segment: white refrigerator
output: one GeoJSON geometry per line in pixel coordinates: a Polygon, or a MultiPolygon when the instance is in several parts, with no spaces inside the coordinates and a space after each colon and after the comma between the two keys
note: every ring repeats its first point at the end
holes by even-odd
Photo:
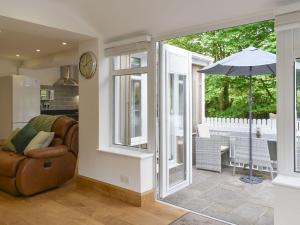
{"type": "Polygon", "coordinates": [[[12,130],[18,127],[24,127],[28,123],[30,119],[40,114],[40,84],[38,80],[28,77],[21,75],[13,75],[7,76],[0,77],[0,138],[7,138],[10,134],[12,130]]]}

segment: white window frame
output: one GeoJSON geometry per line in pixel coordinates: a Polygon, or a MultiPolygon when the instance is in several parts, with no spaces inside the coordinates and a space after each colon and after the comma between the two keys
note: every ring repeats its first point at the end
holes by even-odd
{"type": "MultiPolygon", "coordinates": [[[[131,146],[145,144],[147,143],[147,74],[142,74],[139,76],[131,76],[131,81],[130,83],[135,80],[141,81],[141,126],[141,136],[133,137],[132,138],[131,131],[129,132],[131,137],[130,140],[130,144],[131,146]]],[[[134,104],[130,103],[131,107],[130,114],[132,113],[132,105],[134,104]]],[[[133,98],[130,98],[130,102],[132,99],[133,98]]],[[[133,115],[130,115],[130,119],[131,117],[133,115]]],[[[132,90],[131,88],[130,93],[132,90]]]]}
{"type": "MultiPolygon", "coordinates": [[[[147,97],[147,86],[148,86],[147,82],[147,78],[149,74],[149,49],[142,49],[137,51],[128,51],[128,52],[116,55],[112,55],[110,58],[111,83],[111,87],[112,99],[111,98],[113,115],[112,118],[112,134],[111,145],[115,147],[132,148],[137,145],[147,144],[148,140],[148,124],[147,113],[148,115],[147,102],[148,98],[147,97]],[[131,74],[131,79],[138,79],[142,80],[141,88],[142,92],[141,101],[142,106],[141,109],[141,115],[143,123],[142,124],[142,130],[141,128],[142,135],[138,137],[131,138],[131,127],[127,126],[129,137],[126,137],[129,143],[125,145],[115,143],[115,134],[117,121],[115,121],[115,114],[114,112],[115,108],[114,99],[115,95],[114,90],[114,76],[127,76],[131,74]],[[121,56],[128,55],[128,63],[127,67],[130,67],[130,55],[142,52],[147,52],[147,66],[143,67],[135,68],[122,69],[114,70],[114,56],[121,56]],[[133,76],[138,74],[142,76],[133,76]],[[144,73],[147,76],[143,76],[144,73]]],[[[131,114],[131,106],[129,106],[129,113],[128,120],[129,120],[128,124],[130,124],[131,114]]],[[[130,103],[132,98],[129,98],[130,103]]],[[[131,81],[130,84],[131,86],[131,81]]]]}

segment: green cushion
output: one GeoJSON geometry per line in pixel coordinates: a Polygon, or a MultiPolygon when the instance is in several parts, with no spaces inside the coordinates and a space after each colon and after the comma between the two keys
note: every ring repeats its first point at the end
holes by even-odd
{"type": "Polygon", "coordinates": [[[22,154],[26,147],[29,143],[35,136],[37,133],[37,131],[29,124],[27,124],[24,128],[19,131],[12,139],[12,143],[15,147],[17,152],[22,154]]]}
{"type": "Polygon", "coordinates": [[[15,147],[11,141],[8,141],[4,146],[3,145],[1,149],[7,151],[11,151],[16,152],[16,148],[15,147]]]}
{"type": "Polygon", "coordinates": [[[49,146],[53,139],[55,134],[54,132],[48,132],[40,131],[30,142],[25,149],[24,152],[25,156],[30,150],[44,148],[49,146]]]}
{"type": "Polygon", "coordinates": [[[52,128],[53,125],[56,120],[60,117],[62,117],[59,115],[40,115],[32,119],[29,123],[38,131],[42,131],[51,132],[52,128]]]}
{"type": "Polygon", "coordinates": [[[13,130],[9,137],[8,136],[7,143],[4,145],[3,145],[1,149],[3,150],[10,151],[14,151],[15,153],[16,149],[12,142],[11,142],[12,140],[21,129],[19,128],[15,128],[17,129],[13,130]]]}

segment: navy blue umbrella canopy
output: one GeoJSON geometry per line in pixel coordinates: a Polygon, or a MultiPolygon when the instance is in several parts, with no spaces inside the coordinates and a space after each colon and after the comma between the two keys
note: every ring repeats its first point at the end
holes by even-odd
{"type": "Polygon", "coordinates": [[[231,55],[204,68],[198,71],[207,74],[212,74],[232,76],[245,76],[249,77],[250,82],[249,91],[249,151],[249,176],[241,176],[240,180],[247,183],[256,184],[262,182],[262,178],[255,177],[253,176],[252,165],[253,167],[252,158],[252,75],[259,75],[276,74],[276,55],[253,47],[249,47],[231,55]]]}

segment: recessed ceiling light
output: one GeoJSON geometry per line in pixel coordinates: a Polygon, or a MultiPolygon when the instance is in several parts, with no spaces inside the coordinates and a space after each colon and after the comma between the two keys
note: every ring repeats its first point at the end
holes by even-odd
{"type": "Polygon", "coordinates": [[[42,51],[39,49],[34,50],[37,52],[38,52],[42,51]]]}
{"type": "Polygon", "coordinates": [[[20,57],[20,54],[16,54],[16,57],[20,57]]]}
{"type": "Polygon", "coordinates": [[[67,42],[62,42],[62,45],[67,45],[67,42]]]}

